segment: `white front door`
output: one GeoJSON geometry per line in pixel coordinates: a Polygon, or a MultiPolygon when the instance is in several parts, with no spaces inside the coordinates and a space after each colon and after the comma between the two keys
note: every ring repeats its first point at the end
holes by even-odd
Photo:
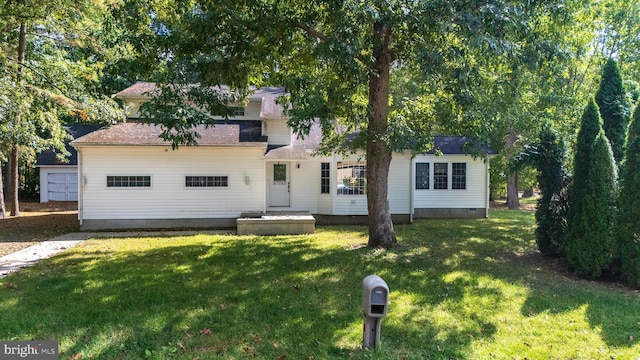
{"type": "Polygon", "coordinates": [[[277,163],[270,163],[268,166],[269,197],[269,207],[286,207],[290,206],[290,192],[289,169],[288,163],[284,162],[284,163],[279,162],[277,163]]]}

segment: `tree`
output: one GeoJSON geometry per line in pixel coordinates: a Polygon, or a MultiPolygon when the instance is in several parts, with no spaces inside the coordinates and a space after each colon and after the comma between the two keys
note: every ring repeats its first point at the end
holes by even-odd
{"type": "Polygon", "coordinates": [[[603,131],[601,131],[592,147],[589,176],[587,180],[582,203],[582,209],[577,210],[582,213],[578,216],[580,226],[584,226],[584,236],[576,241],[568,244],[567,253],[567,259],[578,274],[596,278],[601,276],[602,272],[607,270],[612,261],[615,250],[614,230],[616,226],[617,214],[616,206],[617,184],[617,170],[610,145],[603,131]]]}
{"type": "Polygon", "coordinates": [[[9,176],[9,194],[13,216],[20,216],[18,189],[19,175],[18,163],[22,147],[29,147],[38,151],[53,147],[65,155],[64,141],[68,136],[62,126],[62,121],[72,119],[83,121],[91,120],[107,122],[121,117],[116,104],[110,98],[89,93],[87,84],[96,81],[100,66],[89,57],[85,58],[78,57],[75,49],[98,45],[91,38],[91,26],[102,24],[99,20],[106,9],[101,1],[69,1],[45,0],[36,2],[26,0],[10,1],[0,8],[0,27],[4,30],[0,36],[0,101],[4,106],[1,114],[7,122],[3,135],[2,150],[9,154],[10,171],[9,176]]]}
{"type": "Polygon", "coordinates": [[[0,153],[0,219],[2,219],[6,218],[7,214],[5,205],[4,194],[4,186],[2,172],[3,174],[3,170],[2,168],[3,166],[2,161],[3,163],[2,153],[0,153]]]}
{"type": "Polygon", "coordinates": [[[578,275],[596,278],[601,276],[603,271],[611,264],[615,242],[613,236],[616,218],[616,192],[617,170],[610,145],[601,126],[601,120],[595,102],[592,98],[586,107],[581,123],[574,163],[574,172],[573,181],[570,193],[570,202],[567,233],[565,241],[565,252],[567,260],[578,275]]]}
{"type": "Polygon", "coordinates": [[[619,208],[618,236],[618,257],[621,263],[621,276],[626,283],[635,286],[640,286],[640,199],[637,195],[640,191],[640,148],[640,106],[636,106],[629,129],[628,140],[626,145],[624,161],[620,175],[620,192],[618,204],[619,208]]]}
{"type": "MultiPolygon", "coordinates": [[[[145,44],[146,49],[156,50],[157,56],[145,56],[166,63],[167,73],[160,83],[184,85],[196,83],[205,86],[228,85],[239,94],[246,94],[249,85],[273,84],[285,87],[290,95],[284,101],[291,105],[289,124],[300,134],[307,132],[313,122],[320,120],[323,133],[323,149],[330,152],[349,144],[351,152],[361,148],[366,152],[369,226],[369,245],[373,247],[392,247],[396,242],[387,196],[388,171],[393,151],[407,149],[407,143],[416,151],[427,148],[433,134],[423,131],[429,119],[449,118],[451,122],[459,122],[461,113],[456,104],[464,105],[474,101],[469,95],[480,72],[474,64],[493,57],[523,58],[520,45],[535,41],[530,32],[528,20],[535,14],[565,13],[552,2],[524,2],[491,1],[452,3],[448,1],[413,2],[395,1],[323,1],[312,3],[301,1],[228,1],[173,1],[125,2],[125,6],[138,6],[137,14],[151,14],[148,18],[126,19],[132,28],[140,28],[141,21],[156,33],[154,45],[145,44]],[[393,92],[393,73],[399,70],[415,74],[418,93],[407,98],[393,92]],[[411,107],[418,103],[431,114],[426,120],[409,117],[411,107]]],[[[190,140],[189,127],[210,121],[205,118],[180,117],[163,123],[167,137],[173,140],[190,140]]],[[[192,103],[215,102],[201,99],[192,103]]],[[[171,86],[161,86],[163,90],[171,90],[171,86]]],[[[160,113],[148,113],[156,118],[160,113]]]]}
{"type": "Polygon", "coordinates": [[[596,26],[594,33],[597,35],[593,55],[607,59],[616,58],[618,66],[626,78],[638,81],[640,73],[638,69],[638,64],[640,61],[640,54],[638,50],[640,44],[640,40],[637,35],[640,24],[640,3],[636,0],[607,0],[594,3],[594,14],[593,18],[598,19],[592,23],[596,26]]]}
{"type": "Polygon", "coordinates": [[[619,164],[622,160],[630,111],[630,107],[627,100],[627,96],[617,64],[615,60],[609,59],[604,66],[602,72],[602,78],[595,99],[604,123],[603,128],[607,137],[610,141],[616,163],[619,164]]]}
{"type": "Polygon", "coordinates": [[[599,132],[602,128],[601,122],[602,122],[595,100],[591,97],[582,115],[580,128],[578,133],[576,147],[574,155],[572,182],[569,189],[569,203],[567,236],[576,238],[580,237],[581,229],[573,220],[574,216],[580,211],[582,198],[582,192],[586,185],[586,182],[589,175],[591,149],[599,132]]]}
{"type": "Polygon", "coordinates": [[[539,250],[544,254],[557,256],[562,254],[564,235],[566,224],[567,203],[566,194],[568,182],[568,174],[564,166],[566,155],[566,149],[563,141],[549,123],[545,123],[541,131],[539,143],[536,147],[536,162],[538,173],[537,179],[542,196],[537,200],[536,219],[537,223],[536,238],[539,250]]]}

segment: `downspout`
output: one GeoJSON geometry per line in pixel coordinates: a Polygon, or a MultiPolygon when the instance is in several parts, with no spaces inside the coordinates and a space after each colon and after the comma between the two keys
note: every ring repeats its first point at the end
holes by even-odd
{"type": "MultiPolygon", "coordinates": [[[[263,202],[263,214],[266,214],[267,212],[268,194],[268,169],[267,167],[268,163],[264,157],[262,158],[265,159],[265,160],[263,164],[264,168],[263,173],[265,175],[263,183],[263,196],[262,194],[263,202]]],[[[266,154],[266,149],[264,150],[265,154],[266,154]]]]}
{"type": "Polygon", "coordinates": [[[485,214],[485,218],[489,218],[490,195],[490,174],[489,169],[490,163],[487,158],[486,163],[486,170],[485,191],[486,195],[485,214]]]}
{"type": "Polygon", "coordinates": [[[83,165],[82,156],[80,149],[76,147],[78,162],[78,217],[80,228],[83,224],[83,192],[85,184],[84,179],[83,165]]]}
{"type": "Polygon", "coordinates": [[[413,217],[414,215],[414,197],[415,187],[414,182],[415,178],[414,169],[415,168],[413,162],[416,154],[412,154],[410,158],[409,164],[410,168],[409,171],[410,176],[409,177],[409,190],[410,194],[409,199],[409,217],[410,223],[413,223],[414,219],[413,217]]]}

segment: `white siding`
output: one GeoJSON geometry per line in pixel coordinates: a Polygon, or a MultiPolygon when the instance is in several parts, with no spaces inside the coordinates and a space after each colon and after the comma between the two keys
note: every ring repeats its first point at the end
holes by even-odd
{"type": "Polygon", "coordinates": [[[407,152],[402,154],[398,153],[393,153],[388,180],[388,195],[390,206],[390,210],[391,214],[409,214],[412,212],[411,205],[411,160],[411,154],[407,152]]]}
{"type": "Polygon", "coordinates": [[[223,148],[201,147],[181,147],[174,152],[170,148],[150,146],[144,147],[128,146],[130,147],[81,147],[83,182],[83,219],[164,219],[197,218],[227,218],[239,216],[241,212],[262,211],[265,204],[263,147],[233,147],[223,148]],[[130,175],[151,176],[151,188],[107,188],[105,178],[110,175],[130,175]],[[229,186],[225,188],[185,188],[185,175],[215,175],[228,176],[229,186]]]}
{"type": "Polygon", "coordinates": [[[126,113],[127,118],[140,118],[140,112],[139,112],[141,101],[139,100],[130,100],[128,99],[124,101],[124,105],[126,113]]]}
{"type": "Polygon", "coordinates": [[[266,122],[266,136],[268,136],[268,144],[273,145],[289,145],[291,142],[292,130],[288,127],[286,119],[267,119],[266,122]]]}
{"type": "Polygon", "coordinates": [[[241,119],[252,120],[260,120],[261,101],[250,101],[245,108],[245,115],[243,116],[238,116],[231,118],[234,119],[238,119],[243,120],[241,119]]]}
{"type": "Polygon", "coordinates": [[[318,213],[318,200],[320,193],[320,186],[321,162],[319,158],[311,157],[304,161],[291,162],[291,210],[308,211],[312,213],[318,213]]]}
{"type": "Polygon", "coordinates": [[[482,209],[486,207],[487,189],[486,176],[487,168],[485,163],[480,159],[474,160],[472,156],[458,155],[445,155],[437,157],[433,155],[419,155],[415,157],[412,165],[415,173],[415,162],[430,163],[430,189],[415,189],[415,179],[412,179],[412,188],[414,188],[414,208],[480,208],[482,209]],[[466,189],[462,190],[451,190],[451,164],[452,162],[467,163],[466,176],[466,189]],[[433,190],[433,163],[449,163],[448,174],[449,177],[447,190],[433,190]]]}

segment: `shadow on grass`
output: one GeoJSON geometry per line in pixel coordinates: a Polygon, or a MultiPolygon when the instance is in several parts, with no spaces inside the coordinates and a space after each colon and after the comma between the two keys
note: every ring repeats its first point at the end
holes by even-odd
{"type": "Polygon", "coordinates": [[[621,339],[618,330],[638,326],[640,309],[637,298],[629,298],[623,313],[616,309],[621,297],[619,292],[611,293],[600,287],[582,289],[575,281],[562,279],[519,261],[513,254],[529,253],[534,246],[531,214],[502,214],[499,220],[432,220],[395,228],[403,246],[390,250],[375,250],[362,247],[367,242],[363,228],[320,228],[314,236],[253,237],[216,236],[204,237],[103,240],[94,241],[84,248],[71,251],[0,281],[1,339],[59,339],[64,359],[78,354],[101,359],[136,358],[165,358],[204,359],[257,357],[266,359],[387,358],[407,359],[440,358],[460,359],[467,357],[473,344],[494,339],[500,326],[495,315],[510,310],[503,302],[510,295],[494,283],[516,284],[527,289],[520,310],[526,317],[546,312],[566,312],[586,306],[590,327],[599,329],[607,345],[621,347],[630,346],[621,339]],[[389,314],[382,322],[383,346],[378,354],[359,349],[362,337],[361,280],[368,274],[378,274],[386,280],[392,293],[389,314]]]}
{"type": "MultiPolygon", "coordinates": [[[[242,356],[265,358],[344,358],[367,355],[360,348],[362,321],[360,310],[362,277],[380,271],[392,274],[393,266],[383,269],[374,263],[366,264],[361,261],[372,254],[371,250],[354,246],[318,248],[304,237],[245,238],[219,237],[214,241],[180,245],[178,240],[157,238],[149,241],[167,241],[163,246],[139,251],[114,252],[100,249],[102,239],[83,251],[68,252],[6,279],[5,289],[0,290],[0,308],[4,314],[0,338],[17,339],[53,339],[61,342],[63,358],[84,354],[95,358],[176,357],[224,358],[242,356]]],[[[389,337],[399,345],[406,334],[405,330],[389,328],[389,337]]],[[[418,329],[421,339],[429,338],[437,331],[426,324],[418,329]]],[[[452,348],[447,354],[454,357],[460,355],[452,348]]],[[[442,301],[435,297],[427,301],[442,301]]]]}
{"type": "MultiPolygon", "coordinates": [[[[526,299],[519,310],[524,317],[534,317],[541,314],[561,314],[584,309],[584,319],[609,347],[628,348],[637,345],[638,326],[640,322],[640,300],[638,293],[615,285],[584,281],[564,273],[556,274],[552,268],[539,268],[550,263],[538,254],[532,254],[536,247],[531,218],[534,215],[523,212],[509,212],[501,215],[498,224],[491,219],[474,221],[462,220],[446,220],[447,227],[439,221],[429,220],[403,228],[398,228],[398,233],[408,245],[402,257],[405,263],[417,263],[422,259],[432,259],[430,273],[437,278],[428,285],[420,275],[406,282],[410,288],[419,283],[424,292],[419,299],[425,307],[434,304],[438,293],[454,297],[449,308],[464,314],[464,295],[471,293],[474,297],[482,299],[475,309],[466,309],[467,315],[477,326],[467,326],[466,335],[477,339],[478,335],[486,337],[495,332],[496,324],[491,323],[490,315],[496,313],[505,297],[502,291],[481,283],[483,275],[509,283],[518,284],[527,289],[526,299]],[[523,253],[537,257],[541,261],[531,262],[521,261],[523,253]],[[445,279],[444,283],[439,281],[438,276],[445,279]]],[[[411,278],[405,274],[394,279],[402,284],[404,279],[411,278]]],[[[405,271],[412,273],[410,265],[405,271]]],[[[449,336],[459,336],[454,332],[449,336]]]]}

